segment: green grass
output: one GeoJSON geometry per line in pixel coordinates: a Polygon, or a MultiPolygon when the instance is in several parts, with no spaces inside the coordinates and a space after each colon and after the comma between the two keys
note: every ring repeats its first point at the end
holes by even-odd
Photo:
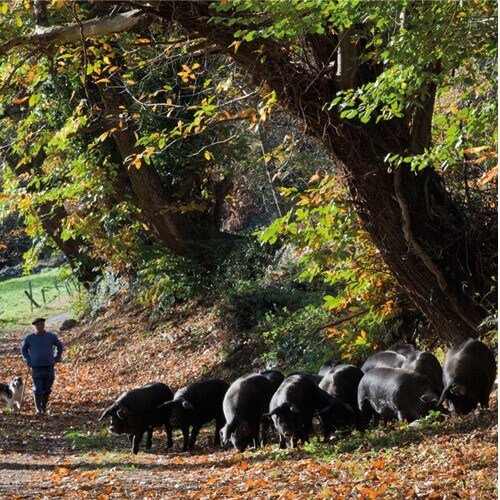
{"type": "Polygon", "coordinates": [[[69,298],[65,287],[63,281],[58,279],[59,269],[52,269],[37,274],[0,281],[0,325],[30,325],[33,316],[47,316],[55,314],[65,309],[69,298]],[[31,312],[29,299],[24,292],[29,290],[29,284],[30,280],[32,285],[34,300],[43,307],[31,312]],[[42,288],[45,288],[46,305],[43,303],[42,292],[42,288]],[[54,281],[57,280],[59,291],[58,293],[54,281]]]}
{"type": "Polygon", "coordinates": [[[111,442],[106,428],[96,432],[86,432],[77,429],[65,432],[65,439],[72,448],[78,452],[87,451],[99,451],[106,450],[111,442]]]}
{"type": "Polygon", "coordinates": [[[329,462],[336,459],[339,454],[348,453],[354,455],[370,453],[377,455],[380,451],[404,446],[422,438],[422,433],[441,426],[440,417],[440,412],[433,412],[428,416],[419,420],[420,428],[412,428],[405,422],[395,422],[390,429],[383,425],[364,432],[355,431],[349,434],[339,432],[333,435],[331,441],[326,443],[314,436],[309,443],[305,443],[299,450],[285,449],[277,449],[275,444],[255,452],[252,458],[258,460],[268,459],[277,460],[287,459],[298,454],[305,456],[309,455],[320,460],[329,462]]]}

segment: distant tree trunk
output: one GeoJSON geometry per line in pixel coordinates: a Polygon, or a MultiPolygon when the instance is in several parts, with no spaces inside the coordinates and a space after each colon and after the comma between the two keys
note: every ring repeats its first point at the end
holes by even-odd
{"type": "MultiPolygon", "coordinates": [[[[101,267],[103,263],[89,254],[88,244],[81,238],[77,236],[66,239],[62,239],[62,233],[65,221],[69,215],[64,206],[53,203],[44,203],[33,206],[33,212],[40,221],[44,230],[59,249],[66,257],[74,273],[80,282],[88,289],[101,274],[101,267]]],[[[17,167],[19,158],[11,157],[9,163],[15,174],[19,177],[25,174],[30,174],[34,172],[39,176],[43,175],[41,167],[46,157],[44,150],[42,149],[35,158],[23,166],[17,167]]],[[[20,180],[28,192],[35,192],[35,187],[20,180]]]]}
{"type": "Polygon", "coordinates": [[[43,204],[35,207],[35,212],[39,219],[45,231],[54,242],[59,249],[66,257],[77,279],[88,289],[92,284],[101,274],[100,268],[103,263],[89,255],[87,245],[81,238],[75,237],[64,240],[61,235],[64,222],[69,215],[62,206],[43,204]]]}
{"type": "Polygon", "coordinates": [[[481,235],[470,225],[460,207],[450,198],[438,173],[430,167],[416,174],[402,168],[390,173],[385,158],[388,153],[413,154],[427,144],[429,140],[435,89],[423,89],[422,95],[429,95],[422,112],[416,107],[410,119],[365,124],[340,118],[336,109],[328,110],[323,106],[332,100],[339,88],[373,79],[375,70],[367,65],[356,67],[356,51],[347,37],[341,44],[331,35],[306,37],[303,43],[311,49],[306,51],[308,60],[301,65],[291,61],[282,47],[270,39],[242,43],[235,52],[233,32],[240,28],[205,22],[211,15],[207,2],[160,2],[154,3],[165,19],[177,21],[189,31],[212,41],[252,74],[256,82],[266,82],[276,93],[281,103],[305,122],[310,133],[320,138],[344,169],[352,195],[360,204],[359,215],[377,247],[405,293],[432,323],[441,337],[450,342],[478,335],[480,323],[487,312],[474,298],[484,296],[492,285],[491,277],[496,275],[495,264],[481,256],[481,235]],[[333,78],[307,68],[324,68],[337,56],[342,59],[339,71],[333,78]],[[340,53],[335,52],[340,44],[340,53]],[[263,63],[262,54],[267,56],[263,63]]]}

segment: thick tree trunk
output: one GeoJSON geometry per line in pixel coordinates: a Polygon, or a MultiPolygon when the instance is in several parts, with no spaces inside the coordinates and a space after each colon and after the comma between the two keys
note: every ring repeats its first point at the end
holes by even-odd
{"type": "Polygon", "coordinates": [[[178,207],[188,195],[194,181],[187,180],[184,187],[166,186],[153,164],[147,162],[139,156],[145,151],[136,144],[138,137],[134,120],[129,115],[131,104],[123,91],[124,86],[119,76],[115,74],[109,77],[112,83],[98,83],[100,93],[105,110],[108,127],[123,161],[123,171],[128,179],[133,193],[133,201],[140,209],[144,219],[151,227],[158,241],[177,255],[194,258],[207,268],[213,267],[214,251],[219,251],[218,258],[224,255],[223,247],[230,249],[232,237],[220,232],[220,222],[223,202],[230,190],[231,184],[227,179],[223,179],[214,185],[213,197],[208,206],[184,213],[178,207]],[[137,162],[132,161],[139,157],[137,162]]]}

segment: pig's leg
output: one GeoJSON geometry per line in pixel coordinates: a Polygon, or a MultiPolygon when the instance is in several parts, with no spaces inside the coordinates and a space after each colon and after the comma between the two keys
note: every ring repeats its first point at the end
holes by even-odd
{"type": "Polygon", "coordinates": [[[133,435],[132,446],[132,454],[134,454],[134,455],[138,453],[140,443],[142,439],[144,432],[145,431],[139,431],[133,435]]]}
{"type": "Polygon", "coordinates": [[[165,423],[164,426],[167,436],[166,450],[170,449],[173,445],[172,432],[172,427],[169,423],[165,423]]]}
{"type": "Polygon", "coordinates": [[[198,434],[201,428],[201,425],[194,425],[191,432],[191,435],[189,443],[189,449],[191,452],[194,448],[198,434]]]}
{"type": "Polygon", "coordinates": [[[183,438],[183,451],[187,451],[188,450],[189,440],[189,426],[187,426],[182,428],[183,438]]]}

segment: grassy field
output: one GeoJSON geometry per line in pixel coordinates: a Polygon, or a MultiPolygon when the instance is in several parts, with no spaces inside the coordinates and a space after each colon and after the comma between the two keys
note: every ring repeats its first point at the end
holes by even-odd
{"type": "Polygon", "coordinates": [[[13,325],[25,325],[31,323],[32,316],[48,316],[56,314],[67,308],[67,304],[69,299],[64,282],[58,279],[59,269],[52,269],[34,275],[26,276],[0,281],[0,326],[13,325]],[[31,282],[34,300],[42,307],[38,309],[36,307],[31,313],[30,301],[24,292],[29,290],[29,282],[31,282]],[[42,287],[45,291],[46,304],[43,303],[42,287]],[[59,289],[56,288],[56,282],[59,289]]]}

